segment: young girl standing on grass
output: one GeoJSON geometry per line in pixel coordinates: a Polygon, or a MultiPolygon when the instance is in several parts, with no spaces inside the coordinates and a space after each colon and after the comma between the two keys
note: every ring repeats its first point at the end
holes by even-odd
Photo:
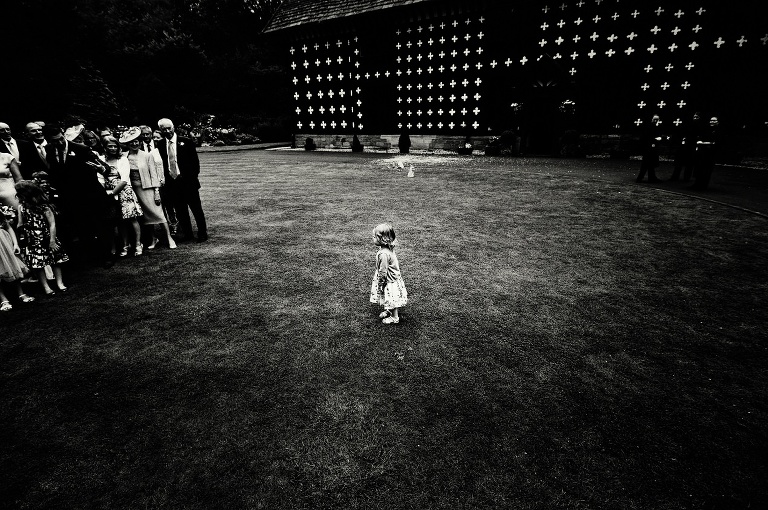
{"type": "Polygon", "coordinates": [[[407,291],[401,275],[398,258],[394,252],[394,247],[396,243],[396,236],[393,227],[387,223],[383,223],[376,226],[373,230],[373,243],[379,247],[376,257],[376,269],[371,286],[370,301],[383,306],[384,310],[379,316],[384,324],[399,324],[399,308],[407,304],[407,291]]]}
{"type": "MultiPolygon", "coordinates": [[[[27,266],[16,256],[21,252],[14,232],[9,223],[4,210],[0,213],[0,280],[3,282],[8,282],[15,287],[19,300],[23,303],[28,303],[34,301],[33,297],[28,296],[23,292],[20,281],[28,270],[27,266]]],[[[2,286],[0,284],[0,312],[11,311],[12,305],[3,292],[2,286]]]]}
{"type": "Polygon", "coordinates": [[[61,248],[57,235],[56,222],[47,196],[35,181],[21,180],[16,185],[16,190],[19,202],[19,219],[18,228],[23,229],[27,240],[21,253],[27,265],[36,272],[46,296],[51,296],[56,293],[49,285],[45,273],[45,266],[50,264],[58,288],[64,293],[67,289],[63,282],[61,264],[69,260],[67,255],[61,248]]]}

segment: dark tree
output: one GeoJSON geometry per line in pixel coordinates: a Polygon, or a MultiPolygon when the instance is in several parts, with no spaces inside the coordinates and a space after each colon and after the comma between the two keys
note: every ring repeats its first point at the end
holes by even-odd
{"type": "Polygon", "coordinates": [[[277,59],[261,37],[261,31],[281,2],[277,0],[200,0],[193,2],[178,0],[83,0],[72,2],[16,0],[5,11],[14,22],[7,24],[9,39],[19,42],[19,51],[13,53],[11,68],[17,69],[8,91],[15,100],[6,104],[3,120],[18,125],[34,118],[63,120],[68,117],[81,117],[93,124],[150,123],[162,116],[184,117],[188,123],[205,113],[223,121],[234,121],[251,126],[274,124],[281,114],[278,94],[282,71],[277,59]]]}

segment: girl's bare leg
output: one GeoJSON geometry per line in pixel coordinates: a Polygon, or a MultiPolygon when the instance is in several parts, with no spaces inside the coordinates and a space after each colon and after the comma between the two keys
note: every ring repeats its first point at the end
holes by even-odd
{"type": "Polygon", "coordinates": [[[128,234],[127,229],[125,224],[121,222],[118,228],[121,236],[122,240],[123,247],[119,253],[119,257],[123,257],[127,256],[129,243],[128,242],[128,234]]]}
{"type": "Polygon", "coordinates": [[[67,287],[64,285],[63,280],[62,268],[58,265],[51,266],[52,267],[56,284],[60,290],[65,291],[67,290],[67,287]]]}
{"type": "Polygon", "coordinates": [[[16,280],[10,285],[13,285],[14,289],[16,292],[18,297],[20,298],[24,296],[25,296],[21,283],[21,280],[16,280]]]}
{"type": "Polygon", "coordinates": [[[39,269],[34,269],[45,294],[50,295],[54,293],[53,289],[49,285],[48,280],[46,276],[44,268],[37,268],[39,269]]]}

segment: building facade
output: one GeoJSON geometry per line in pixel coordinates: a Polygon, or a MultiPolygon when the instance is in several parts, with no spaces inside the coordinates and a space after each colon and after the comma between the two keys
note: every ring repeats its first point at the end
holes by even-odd
{"type": "Polygon", "coordinates": [[[763,78],[768,60],[768,6],[740,0],[729,4],[712,0],[647,2],[624,0],[571,0],[532,2],[473,0],[327,0],[315,1],[287,0],[266,29],[284,48],[292,82],[286,84],[286,93],[292,95],[295,130],[299,140],[310,135],[319,140],[351,139],[353,134],[367,137],[370,143],[394,143],[403,131],[425,146],[455,145],[466,138],[481,139],[507,131],[520,132],[532,152],[554,153],[567,133],[637,133],[653,114],[660,114],[664,128],[673,136],[683,130],[697,111],[704,117],[717,116],[728,129],[745,138],[764,135],[768,118],[768,110],[763,78]]]}

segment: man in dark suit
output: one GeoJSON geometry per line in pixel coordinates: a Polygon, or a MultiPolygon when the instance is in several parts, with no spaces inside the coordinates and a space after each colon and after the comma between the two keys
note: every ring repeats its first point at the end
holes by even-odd
{"type": "Polygon", "coordinates": [[[105,175],[110,169],[87,146],[66,140],[60,127],[53,125],[46,125],[44,129],[49,177],[52,185],[58,190],[61,208],[59,216],[63,241],[69,242],[68,253],[72,259],[94,257],[106,267],[111,266],[113,261],[111,254],[113,227],[109,217],[111,208],[110,198],[100,183],[97,174],[105,175]]]}
{"type": "Polygon", "coordinates": [[[704,129],[697,143],[695,154],[695,161],[694,174],[695,180],[690,189],[702,191],[708,189],[715,163],[718,162],[722,154],[722,139],[719,127],[719,121],[717,117],[711,117],[708,129],[704,129]]]}
{"type": "Polygon", "coordinates": [[[700,114],[697,111],[693,116],[692,121],[685,126],[675,154],[674,166],[674,170],[670,181],[678,181],[682,174],[684,183],[689,181],[693,172],[695,153],[697,143],[700,138],[703,131],[700,114]]]}
{"type": "Polygon", "coordinates": [[[153,131],[150,127],[146,125],[139,126],[141,133],[141,138],[140,136],[141,144],[141,150],[150,153],[155,147],[156,149],[155,143],[153,140],[153,131]]]}
{"type": "Polygon", "coordinates": [[[42,127],[35,122],[31,122],[26,125],[27,140],[18,140],[20,158],[19,156],[20,171],[23,178],[29,180],[36,171],[48,171],[47,155],[46,148],[47,142],[44,137],[42,127]]]}
{"type": "Polygon", "coordinates": [[[653,115],[650,123],[646,128],[641,138],[641,143],[643,151],[640,170],[635,182],[642,182],[646,173],[648,173],[648,183],[658,183],[662,182],[656,175],[656,169],[659,165],[659,145],[662,139],[660,132],[660,119],[659,115],[653,115]]]}
{"type": "Polygon", "coordinates": [[[200,166],[194,140],[176,135],[173,122],[165,117],[158,122],[158,126],[164,138],[156,144],[163,163],[165,182],[164,186],[175,210],[181,233],[180,242],[192,240],[192,226],[188,210],[192,210],[197,226],[197,242],[204,242],[208,239],[206,222],[199,195],[200,184],[199,179],[200,166]]]}

